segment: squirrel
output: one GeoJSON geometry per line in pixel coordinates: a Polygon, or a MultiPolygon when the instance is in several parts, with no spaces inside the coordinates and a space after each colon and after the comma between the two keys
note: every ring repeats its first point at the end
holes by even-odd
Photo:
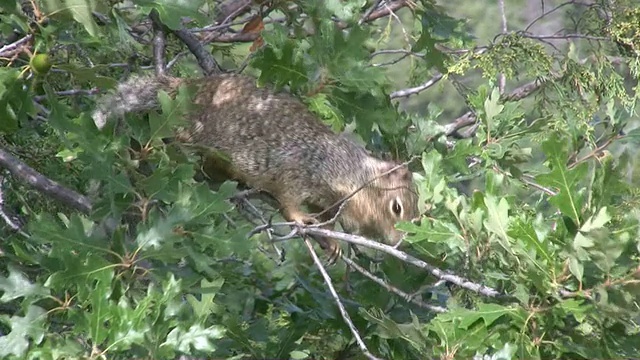
{"type": "MultiPolygon", "coordinates": [[[[115,92],[100,99],[92,115],[97,127],[101,129],[111,117],[158,108],[158,94],[161,89],[173,97],[182,85],[192,87],[195,110],[189,113],[186,126],[175,131],[175,141],[205,151],[204,160],[226,177],[240,182],[254,189],[267,192],[279,203],[281,215],[288,221],[303,225],[326,223],[335,217],[344,231],[396,245],[404,234],[394,227],[398,221],[411,221],[418,215],[417,200],[412,174],[406,165],[373,157],[364,146],[344,135],[335,133],[307,108],[305,104],[289,92],[275,90],[271,87],[257,87],[255,78],[237,74],[217,74],[199,78],[178,78],[165,75],[160,76],[132,77],[118,86],[115,92]],[[311,212],[320,213],[316,219],[302,209],[305,204],[311,212]],[[352,195],[338,212],[341,202],[352,195]]],[[[343,252],[335,239],[313,237],[328,254],[331,264],[343,252]]],[[[333,229],[333,222],[322,227],[333,229]]]]}

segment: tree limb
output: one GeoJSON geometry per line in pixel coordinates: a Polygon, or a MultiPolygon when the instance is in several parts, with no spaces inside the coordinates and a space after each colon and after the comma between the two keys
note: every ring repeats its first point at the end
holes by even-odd
{"type": "Polygon", "coordinates": [[[429,88],[434,85],[438,82],[443,78],[443,74],[439,73],[424,83],[418,86],[410,88],[395,91],[390,94],[390,98],[393,99],[404,97],[408,97],[412,95],[415,95],[429,88]]]}
{"type": "Polygon", "coordinates": [[[164,73],[164,58],[163,54],[164,50],[164,36],[162,35],[162,38],[157,38],[159,34],[165,34],[164,31],[169,31],[184,43],[192,54],[194,55],[200,67],[206,75],[209,75],[222,72],[222,70],[215,59],[210,52],[208,52],[193,33],[186,29],[172,30],[165,26],[161,21],[157,13],[154,8],[150,14],[154,29],[157,31],[154,35],[154,52],[156,73],[158,73],[158,68],[162,67],[161,73],[164,73]],[[156,42],[162,40],[162,46],[158,46],[156,42]],[[160,59],[161,64],[156,63],[160,59]]]}
{"type": "Polygon", "coordinates": [[[156,76],[163,76],[165,73],[165,59],[164,54],[166,41],[164,27],[159,17],[158,11],[154,8],[150,12],[149,16],[152,21],[152,25],[154,33],[152,42],[154,59],[155,71],[156,76]]]}
{"type": "Polygon", "coordinates": [[[92,208],[91,201],[85,196],[65,187],[54,181],[49,179],[32,168],[25,164],[0,147],[0,166],[8,170],[13,176],[38,190],[39,191],[64,204],[85,214],[90,214],[92,208]]]}

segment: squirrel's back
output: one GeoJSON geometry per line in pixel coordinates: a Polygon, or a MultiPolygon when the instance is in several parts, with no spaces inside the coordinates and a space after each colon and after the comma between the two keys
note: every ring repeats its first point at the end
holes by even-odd
{"type": "Polygon", "coordinates": [[[301,219],[300,206],[305,203],[314,211],[327,210],[321,218],[328,221],[338,208],[328,208],[357,191],[340,213],[339,220],[345,230],[394,243],[399,240],[400,234],[394,227],[395,222],[417,216],[416,196],[412,188],[412,175],[405,166],[391,172],[397,164],[372,157],[364,147],[345,136],[336,134],[316,117],[299,99],[284,91],[278,92],[269,87],[259,88],[252,77],[226,74],[194,79],[182,79],[166,77],[138,77],[121,84],[113,95],[102,100],[94,113],[96,124],[101,128],[110,116],[157,108],[157,92],[162,89],[173,95],[181,84],[193,87],[194,110],[189,115],[187,127],[177,131],[177,141],[202,149],[211,149],[223,154],[230,162],[221,167],[226,174],[254,188],[271,193],[279,202],[287,220],[301,219]],[[374,179],[367,187],[363,185],[374,179]]]}

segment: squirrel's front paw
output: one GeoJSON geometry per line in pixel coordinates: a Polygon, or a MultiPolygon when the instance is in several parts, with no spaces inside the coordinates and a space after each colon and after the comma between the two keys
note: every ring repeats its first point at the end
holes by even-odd
{"type": "Polygon", "coordinates": [[[319,223],[319,221],[315,218],[308,215],[302,214],[297,214],[299,215],[293,217],[293,221],[302,226],[307,225],[314,225],[319,223]]]}
{"type": "Polygon", "coordinates": [[[336,261],[342,254],[342,249],[337,241],[331,238],[321,238],[323,239],[318,241],[323,249],[325,250],[329,258],[328,261],[329,265],[333,265],[336,261]]]}
{"type": "MultiPolygon", "coordinates": [[[[312,236],[320,245],[323,250],[327,253],[328,257],[328,264],[331,265],[335,264],[336,260],[342,255],[342,249],[337,241],[333,239],[320,236],[312,236]]],[[[299,213],[291,216],[292,220],[293,221],[300,225],[314,225],[319,223],[318,219],[305,214],[299,213]]]]}

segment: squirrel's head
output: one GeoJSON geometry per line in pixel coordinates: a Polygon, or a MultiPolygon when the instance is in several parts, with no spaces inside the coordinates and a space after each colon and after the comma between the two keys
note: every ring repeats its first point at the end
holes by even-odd
{"type": "Polygon", "coordinates": [[[396,223],[403,221],[410,221],[419,216],[417,203],[418,197],[413,184],[413,175],[406,165],[400,165],[396,163],[376,159],[370,162],[374,170],[373,177],[378,177],[354,195],[345,208],[346,212],[340,223],[347,232],[358,233],[366,237],[380,240],[390,245],[396,245],[405,234],[395,228],[396,223]]]}

